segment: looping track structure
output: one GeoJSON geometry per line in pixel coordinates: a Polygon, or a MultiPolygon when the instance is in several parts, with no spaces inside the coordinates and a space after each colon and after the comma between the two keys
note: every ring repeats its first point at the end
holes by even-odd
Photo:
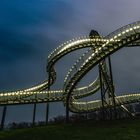
{"type": "MultiPolygon", "coordinates": [[[[0,105],[23,104],[35,103],[50,102],[63,101],[70,111],[75,112],[89,112],[99,110],[103,107],[103,100],[83,101],[79,101],[78,99],[94,94],[100,89],[102,89],[102,84],[106,84],[109,88],[107,92],[111,95],[111,92],[114,92],[114,90],[110,83],[111,83],[111,77],[109,74],[108,66],[106,64],[106,60],[109,56],[125,46],[134,47],[140,45],[139,38],[140,40],[140,21],[138,21],[125,26],[117,30],[104,37],[98,35],[94,35],[89,37],[78,38],[67,42],[63,44],[57,48],[48,56],[47,69],[48,75],[48,79],[42,83],[36,86],[27,89],[11,92],[0,92],[0,105]],[[88,50],[83,53],[79,59],[75,62],[69,70],[66,76],[65,76],[63,89],[55,91],[50,90],[50,86],[55,83],[57,76],[54,66],[62,57],[74,51],[80,49],[84,48],[88,48],[88,50]],[[97,65],[99,65],[102,71],[97,77],[94,81],[87,86],[76,88],[76,86],[85,75],[92,69],[97,65]]],[[[105,102],[104,107],[113,106],[113,102],[112,98],[113,96],[116,106],[122,106],[126,104],[140,101],[140,93],[134,94],[129,94],[118,96],[114,93],[114,95],[107,98],[105,102]]]]}

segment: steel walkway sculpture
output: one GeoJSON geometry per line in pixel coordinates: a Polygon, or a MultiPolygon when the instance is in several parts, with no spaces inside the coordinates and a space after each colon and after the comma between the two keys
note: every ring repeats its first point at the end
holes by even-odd
{"type": "Polygon", "coordinates": [[[94,35],[89,37],[85,37],[74,40],[69,41],[63,44],[54,50],[48,57],[47,69],[48,75],[48,80],[44,81],[43,83],[28,89],[11,92],[0,93],[0,105],[20,104],[41,103],[46,102],[50,102],[63,101],[68,110],[75,112],[89,112],[97,110],[101,110],[102,106],[106,107],[113,106],[123,106],[123,105],[140,101],[140,93],[134,94],[129,94],[118,96],[115,94],[113,87],[110,83],[112,82],[111,77],[109,73],[108,67],[106,64],[106,60],[109,56],[125,46],[134,47],[140,45],[139,38],[140,40],[140,21],[130,24],[125,26],[111,33],[105,37],[102,37],[98,35],[94,35]],[[55,83],[56,77],[57,79],[57,74],[53,66],[64,56],[74,51],[80,49],[84,48],[89,48],[73,65],[68,72],[66,76],[64,81],[64,85],[63,89],[55,91],[50,90],[50,86],[55,83]],[[99,65],[100,69],[102,70],[94,81],[88,85],[80,88],[76,88],[76,86],[81,79],[93,68],[97,65],[99,65]],[[103,99],[101,100],[86,101],[86,102],[82,101],[78,101],[78,99],[94,94],[101,88],[103,91],[102,83],[104,86],[108,86],[107,92],[111,95],[105,100],[103,105],[103,99]]]}

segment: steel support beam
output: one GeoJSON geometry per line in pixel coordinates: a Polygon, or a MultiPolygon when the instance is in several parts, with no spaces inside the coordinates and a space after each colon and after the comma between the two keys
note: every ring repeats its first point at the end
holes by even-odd
{"type": "Polygon", "coordinates": [[[3,110],[1,122],[1,130],[5,129],[4,128],[5,119],[6,115],[7,108],[6,104],[3,108],[3,110]]]}
{"type": "Polygon", "coordinates": [[[49,117],[49,103],[46,103],[46,125],[48,125],[49,117]]]}
{"type": "Polygon", "coordinates": [[[116,106],[115,97],[115,92],[113,79],[112,68],[111,61],[111,57],[109,55],[108,59],[109,67],[110,76],[112,85],[112,90],[111,94],[112,94],[113,105],[114,109],[113,107],[114,111],[114,116],[116,120],[117,116],[116,106]]]}
{"type": "Polygon", "coordinates": [[[36,112],[36,103],[34,103],[33,110],[33,116],[32,125],[35,126],[35,122],[36,112]]]}
{"type": "MultiPolygon", "coordinates": [[[[48,125],[49,117],[49,102],[47,102],[46,105],[46,120],[45,121],[46,125],[48,125]]],[[[48,72],[48,77],[49,75],[48,80],[48,91],[50,91],[50,85],[51,87],[50,81],[51,83],[50,79],[51,81],[50,76],[50,74],[48,72]]],[[[47,98],[49,98],[49,93],[48,96],[47,98]]]]}
{"type": "Polygon", "coordinates": [[[66,123],[69,123],[70,119],[69,121],[69,103],[70,95],[69,93],[66,97],[66,123]]]}
{"type": "Polygon", "coordinates": [[[99,68],[99,72],[100,84],[101,94],[102,108],[102,114],[101,119],[105,118],[104,107],[104,97],[103,88],[102,84],[103,86],[102,79],[102,74],[101,69],[101,65],[100,62],[98,66],[99,68]]]}
{"type": "Polygon", "coordinates": [[[109,73],[105,64],[106,63],[104,59],[103,61],[99,63],[99,70],[100,82],[101,92],[102,108],[102,116],[105,120],[107,118],[112,119],[113,114],[114,114],[114,118],[116,118],[116,109],[115,98],[114,91],[113,78],[112,73],[111,60],[109,56],[108,61],[109,73]],[[106,108],[108,105],[110,108],[111,109],[107,110],[107,108],[106,108]],[[112,108],[111,106],[113,106],[113,110],[112,108]],[[106,100],[109,99],[108,101],[106,100]],[[106,107],[104,106],[106,105],[106,107]]]}
{"type": "Polygon", "coordinates": [[[69,102],[66,102],[66,123],[69,123],[69,102]]]}

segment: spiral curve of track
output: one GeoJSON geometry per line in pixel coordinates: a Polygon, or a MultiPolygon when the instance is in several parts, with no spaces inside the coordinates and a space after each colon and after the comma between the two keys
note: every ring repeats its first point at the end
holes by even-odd
{"type": "MultiPolygon", "coordinates": [[[[0,105],[17,104],[23,103],[24,104],[35,103],[52,102],[56,102],[63,101],[65,106],[66,102],[70,103],[69,104],[69,110],[73,112],[89,112],[101,109],[102,105],[101,100],[86,101],[86,102],[82,101],[78,101],[78,99],[94,94],[100,89],[100,80],[98,74],[96,79],[91,83],[87,86],[76,88],[76,86],[85,75],[98,64],[101,63],[104,70],[107,75],[108,71],[104,60],[109,56],[125,46],[135,47],[136,46],[140,46],[140,21],[135,22],[122,27],[104,37],[99,37],[95,36],[78,38],[67,42],[61,45],[52,52],[48,57],[47,67],[48,79],[41,83],[37,85],[30,88],[17,91],[7,92],[0,92],[0,105]],[[84,48],[89,48],[81,56],[73,65],[69,70],[66,76],[65,76],[63,89],[55,91],[56,90],[48,90],[52,84],[54,84],[57,77],[57,74],[54,68],[55,64],[63,57],[68,54],[74,51],[80,49],[84,48]]],[[[115,94],[116,105],[119,106],[126,104],[140,101],[140,93],[130,94],[123,95],[118,96],[115,94]]],[[[110,102],[109,98],[106,102],[110,102]]]]}

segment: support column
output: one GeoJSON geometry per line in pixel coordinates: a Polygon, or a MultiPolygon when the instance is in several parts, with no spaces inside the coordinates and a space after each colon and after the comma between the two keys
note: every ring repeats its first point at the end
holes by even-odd
{"type": "Polygon", "coordinates": [[[116,120],[117,117],[116,105],[115,98],[115,92],[114,88],[113,77],[112,70],[111,59],[109,55],[108,59],[109,65],[109,69],[110,75],[112,86],[112,93],[111,91],[113,104],[114,116],[116,120]]]}
{"type": "Polygon", "coordinates": [[[1,130],[5,129],[4,128],[5,119],[6,115],[7,107],[8,106],[4,105],[3,110],[1,122],[1,130]]]}
{"type": "Polygon", "coordinates": [[[101,66],[102,67],[100,62],[98,68],[99,66],[99,72],[100,84],[101,94],[102,108],[102,114],[101,119],[105,118],[104,105],[104,98],[103,87],[102,84],[103,86],[102,78],[102,74],[101,70],[102,72],[101,68],[102,70],[101,66]]]}
{"type": "Polygon", "coordinates": [[[69,123],[69,103],[66,103],[66,123],[69,123]]]}
{"type": "Polygon", "coordinates": [[[35,126],[35,122],[36,110],[36,103],[34,103],[33,112],[33,116],[32,125],[35,126]]]}
{"type": "Polygon", "coordinates": [[[66,97],[66,123],[69,123],[69,101],[70,95],[69,93],[66,97]]]}
{"type": "Polygon", "coordinates": [[[46,125],[48,125],[49,117],[49,103],[46,103],[46,125]]]}
{"type": "MultiPolygon", "coordinates": [[[[49,102],[47,102],[46,105],[46,125],[48,125],[49,117],[49,102]]],[[[49,75],[48,80],[48,91],[50,91],[50,85],[51,87],[50,82],[51,78],[50,80],[50,74],[48,72],[48,77],[49,75]]],[[[49,93],[48,96],[47,98],[49,98],[49,93]]]]}
{"type": "Polygon", "coordinates": [[[99,70],[100,82],[101,92],[102,108],[105,108],[104,110],[105,111],[101,111],[104,113],[103,116],[104,114],[103,118],[110,119],[111,121],[113,114],[115,119],[117,117],[116,114],[116,108],[115,99],[114,90],[113,79],[111,65],[111,60],[109,56],[108,60],[108,63],[109,71],[108,71],[105,60],[102,61],[99,65],[99,70]],[[107,107],[109,107],[108,110],[106,107],[107,107]],[[107,106],[105,107],[105,105],[107,106]],[[112,108],[113,106],[113,110],[112,108]]]}

